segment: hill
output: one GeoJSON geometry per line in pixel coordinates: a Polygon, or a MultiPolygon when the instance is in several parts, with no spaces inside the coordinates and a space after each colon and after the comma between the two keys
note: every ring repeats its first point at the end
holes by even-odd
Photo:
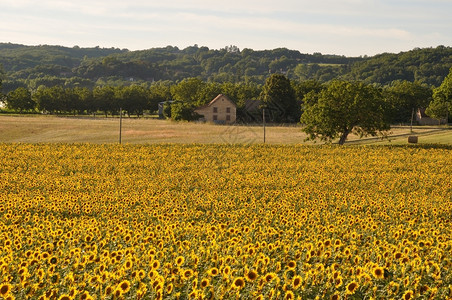
{"type": "Polygon", "coordinates": [[[285,48],[257,51],[250,49],[239,49],[235,46],[230,46],[217,50],[195,45],[182,49],[172,46],[136,51],[113,48],[88,48],[41,45],[37,46],[29,46],[6,43],[0,43],[0,64],[3,69],[3,91],[7,92],[21,86],[36,89],[39,85],[52,86],[56,85],[90,87],[98,85],[118,85],[169,80],[176,81],[191,77],[197,77],[205,81],[224,82],[248,82],[263,83],[269,74],[279,72],[283,73],[292,80],[316,79],[325,83],[334,78],[354,79],[385,85],[395,80],[417,81],[438,87],[452,65],[452,48],[443,46],[413,50],[396,54],[386,53],[368,57],[350,57],[317,53],[311,54],[304,54],[299,51],[285,48]]]}

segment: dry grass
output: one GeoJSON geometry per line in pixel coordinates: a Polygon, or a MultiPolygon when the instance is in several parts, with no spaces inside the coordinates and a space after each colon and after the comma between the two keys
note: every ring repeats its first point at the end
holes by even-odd
{"type": "MultiPolygon", "coordinates": [[[[119,118],[91,117],[24,116],[0,116],[0,142],[9,143],[15,142],[30,143],[119,143],[119,118]]],[[[146,118],[123,118],[122,127],[122,142],[134,144],[141,143],[263,143],[263,128],[259,126],[248,126],[236,125],[232,126],[168,121],[146,118]]],[[[409,127],[397,127],[392,129],[389,140],[381,140],[372,138],[359,140],[357,136],[350,136],[347,143],[377,143],[406,144],[408,135],[414,134],[419,136],[419,143],[433,143],[452,144],[452,130],[445,130],[445,128],[423,127],[414,127],[412,134],[409,127]]],[[[266,131],[266,143],[273,144],[303,144],[306,136],[301,130],[301,126],[267,126],[266,131]]]]}

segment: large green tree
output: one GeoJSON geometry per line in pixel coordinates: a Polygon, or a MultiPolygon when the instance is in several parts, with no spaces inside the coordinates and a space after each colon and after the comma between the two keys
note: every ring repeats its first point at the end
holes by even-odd
{"type": "Polygon", "coordinates": [[[120,107],[120,105],[118,102],[117,94],[115,88],[108,86],[102,87],[96,87],[93,91],[93,98],[96,105],[96,110],[100,110],[104,112],[104,113],[107,118],[108,112],[114,113],[118,111],[120,107]]]}
{"type": "Polygon", "coordinates": [[[352,82],[335,80],[317,94],[312,92],[306,96],[312,99],[305,99],[303,107],[303,113],[300,119],[301,123],[304,124],[303,131],[308,134],[308,140],[313,140],[318,139],[329,142],[339,137],[339,144],[344,144],[349,134],[353,132],[357,134],[361,137],[369,135],[374,136],[389,129],[389,124],[386,118],[385,109],[385,104],[380,90],[376,87],[359,82],[352,82]]]}
{"type": "Polygon", "coordinates": [[[448,118],[448,116],[452,115],[452,68],[451,66],[449,73],[438,88],[434,89],[433,97],[433,101],[429,105],[426,110],[427,114],[432,117],[439,120],[448,118]]]}
{"type": "Polygon", "coordinates": [[[389,110],[388,111],[390,119],[392,123],[401,122],[410,122],[414,110],[427,107],[432,98],[432,90],[428,85],[417,82],[403,81],[394,81],[392,84],[385,88],[384,95],[388,105],[389,110]]]}
{"type": "Polygon", "coordinates": [[[126,110],[128,115],[132,114],[136,114],[137,116],[142,115],[144,110],[146,109],[148,104],[149,92],[144,87],[136,85],[132,85],[120,88],[119,87],[118,95],[120,107],[125,110],[126,110]]]}
{"type": "Polygon", "coordinates": [[[188,103],[194,106],[197,106],[205,104],[204,101],[200,100],[201,96],[202,96],[202,92],[206,85],[207,84],[198,78],[189,78],[181,81],[177,84],[171,87],[171,93],[174,100],[181,101],[188,103]]]}
{"type": "Polygon", "coordinates": [[[268,111],[271,122],[296,122],[300,116],[300,108],[297,102],[295,92],[291,84],[290,80],[281,74],[272,74],[266,81],[266,82],[262,89],[260,96],[268,111]]]}
{"type": "Polygon", "coordinates": [[[15,90],[8,93],[6,99],[6,106],[10,109],[15,110],[20,112],[34,109],[36,106],[36,102],[32,100],[31,94],[29,90],[25,88],[21,87],[20,87],[16,89],[15,90]]]}

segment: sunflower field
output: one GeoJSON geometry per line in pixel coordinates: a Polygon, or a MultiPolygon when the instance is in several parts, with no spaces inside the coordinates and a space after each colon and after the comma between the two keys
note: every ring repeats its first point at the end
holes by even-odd
{"type": "Polygon", "coordinates": [[[0,144],[0,299],[408,299],[452,299],[452,148],[429,146],[305,146],[161,144],[155,145],[29,144],[0,144]]]}

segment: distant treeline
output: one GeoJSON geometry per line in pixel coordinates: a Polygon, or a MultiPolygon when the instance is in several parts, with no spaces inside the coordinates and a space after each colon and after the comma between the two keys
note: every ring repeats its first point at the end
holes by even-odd
{"type": "Polygon", "coordinates": [[[124,86],[133,84],[146,85],[148,89],[154,82],[168,81],[175,84],[186,78],[197,78],[205,82],[258,84],[263,85],[270,74],[281,73],[291,80],[302,81],[313,79],[323,83],[334,79],[349,80],[359,80],[369,84],[390,85],[394,80],[415,82],[436,87],[440,85],[452,65],[452,48],[443,46],[413,50],[396,54],[385,53],[369,57],[349,57],[337,55],[327,55],[319,53],[305,54],[284,48],[260,51],[249,49],[240,49],[235,46],[230,46],[217,50],[195,45],[182,49],[170,46],[139,51],[130,51],[126,49],[108,48],[90,48],[51,46],[27,46],[0,42],[0,67],[2,71],[3,92],[7,93],[21,87],[34,91],[41,87],[87,88],[92,89],[98,86],[124,86]]]}

